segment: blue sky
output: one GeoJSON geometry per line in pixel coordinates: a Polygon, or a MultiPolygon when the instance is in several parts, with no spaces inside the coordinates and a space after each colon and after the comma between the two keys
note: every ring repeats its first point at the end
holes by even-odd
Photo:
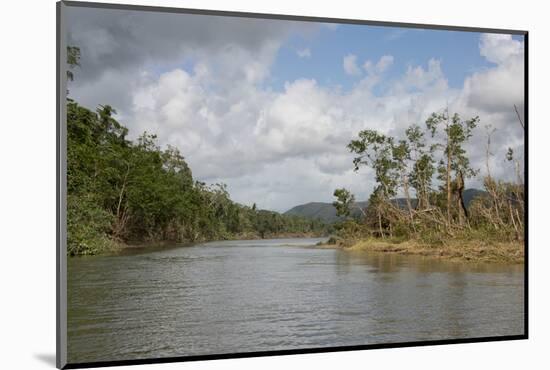
{"type": "MultiPolygon", "coordinates": [[[[461,88],[466,77],[474,72],[494,65],[480,55],[479,48],[480,33],[472,32],[429,30],[375,26],[341,24],[334,30],[323,28],[314,36],[309,38],[296,35],[288,40],[280,50],[272,69],[272,78],[268,83],[276,90],[283,89],[285,81],[292,81],[299,78],[313,78],[322,86],[340,86],[347,91],[358,81],[358,77],[346,75],[342,67],[342,60],[345,55],[352,54],[356,55],[360,65],[366,60],[378,61],[381,56],[388,55],[394,56],[394,63],[386,75],[386,82],[401,77],[406,71],[408,66],[425,66],[432,57],[441,60],[441,66],[451,88],[461,88]],[[297,50],[302,50],[307,48],[311,51],[311,58],[300,58],[297,54],[297,50]]],[[[523,37],[513,36],[516,40],[523,37]]]]}

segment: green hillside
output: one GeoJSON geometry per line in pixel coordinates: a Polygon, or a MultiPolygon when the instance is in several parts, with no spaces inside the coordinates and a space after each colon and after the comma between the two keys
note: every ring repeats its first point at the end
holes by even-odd
{"type": "MultiPolygon", "coordinates": [[[[333,223],[341,220],[343,218],[336,216],[336,210],[332,204],[333,203],[316,202],[308,203],[296,206],[289,210],[284,213],[285,215],[289,215],[305,217],[313,219],[319,219],[326,223],[333,223]]],[[[353,209],[352,216],[358,216],[361,214],[357,207],[363,208],[367,206],[367,201],[357,202],[355,208],[353,209]]]]}

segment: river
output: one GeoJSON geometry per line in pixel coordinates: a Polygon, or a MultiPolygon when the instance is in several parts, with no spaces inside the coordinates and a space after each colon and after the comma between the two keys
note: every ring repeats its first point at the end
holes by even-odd
{"type": "Polygon", "coordinates": [[[159,249],[135,249],[118,255],[70,258],[68,262],[68,358],[71,363],[307,348],[523,334],[524,271],[522,265],[461,263],[421,257],[312,248],[320,239],[279,239],[275,240],[227,241],[159,249]]]}

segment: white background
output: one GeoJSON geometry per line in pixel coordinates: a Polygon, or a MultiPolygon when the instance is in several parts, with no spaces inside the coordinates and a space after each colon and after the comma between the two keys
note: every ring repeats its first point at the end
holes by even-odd
{"type": "MultiPolygon", "coordinates": [[[[1,284],[0,325],[0,367],[6,369],[30,369],[53,368],[55,355],[55,48],[55,2],[51,0],[15,1],[3,1],[1,15],[0,91],[2,95],[0,121],[0,280],[1,284]]],[[[322,3],[318,1],[272,0],[263,2],[248,0],[215,0],[189,1],[183,0],[147,1],[126,0],[136,4],[345,18],[529,30],[530,114],[529,170],[530,264],[530,340],[521,341],[317,354],[141,366],[132,369],[200,369],[228,370],[313,368],[322,369],[344,368],[349,369],[379,368],[435,369],[496,368],[500,369],[547,368],[549,362],[545,352],[550,349],[550,315],[549,280],[550,246],[547,239],[549,201],[547,151],[550,132],[547,111],[550,95],[547,90],[549,61],[549,20],[543,1],[416,0],[366,1],[339,0],[322,3]]]]}

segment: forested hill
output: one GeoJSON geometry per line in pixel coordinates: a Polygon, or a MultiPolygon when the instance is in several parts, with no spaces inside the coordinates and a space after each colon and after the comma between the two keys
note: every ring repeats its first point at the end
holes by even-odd
{"type": "Polygon", "coordinates": [[[135,142],[127,139],[128,129],[113,118],[114,110],[109,106],[101,106],[94,112],[69,99],[67,103],[67,249],[69,255],[96,254],[116,246],[132,243],[167,241],[180,242],[193,242],[210,240],[267,238],[291,236],[317,236],[326,234],[328,226],[319,221],[257,209],[255,204],[247,206],[232,201],[224,183],[209,185],[193,179],[192,171],[177,148],[172,147],[162,148],[158,145],[156,135],[145,132],[135,142]]]}
{"type": "MultiPolygon", "coordinates": [[[[336,209],[332,203],[318,202],[312,202],[293,207],[283,214],[288,215],[303,217],[315,220],[320,220],[326,223],[334,223],[343,220],[343,217],[337,216],[336,209]]],[[[478,195],[487,194],[484,191],[476,189],[466,189],[463,193],[463,195],[466,207],[468,207],[471,201],[478,195]]],[[[359,208],[363,209],[367,207],[368,201],[360,201],[354,203],[354,205],[351,209],[351,216],[353,217],[360,218],[361,214],[359,208]]],[[[402,207],[405,207],[406,203],[405,198],[399,198],[394,200],[402,207]]],[[[413,198],[412,202],[414,207],[417,200],[413,198]]]]}
{"type": "MultiPolygon", "coordinates": [[[[337,216],[336,209],[331,203],[317,202],[312,202],[296,206],[284,213],[286,215],[291,215],[304,217],[312,219],[317,219],[327,223],[334,223],[343,220],[343,217],[337,216]]],[[[368,202],[365,201],[361,202],[356,202],[352,208],[351,213],[352,217],[359,217],[361,213],[358,208],[366,208],[368,202]]]]}

